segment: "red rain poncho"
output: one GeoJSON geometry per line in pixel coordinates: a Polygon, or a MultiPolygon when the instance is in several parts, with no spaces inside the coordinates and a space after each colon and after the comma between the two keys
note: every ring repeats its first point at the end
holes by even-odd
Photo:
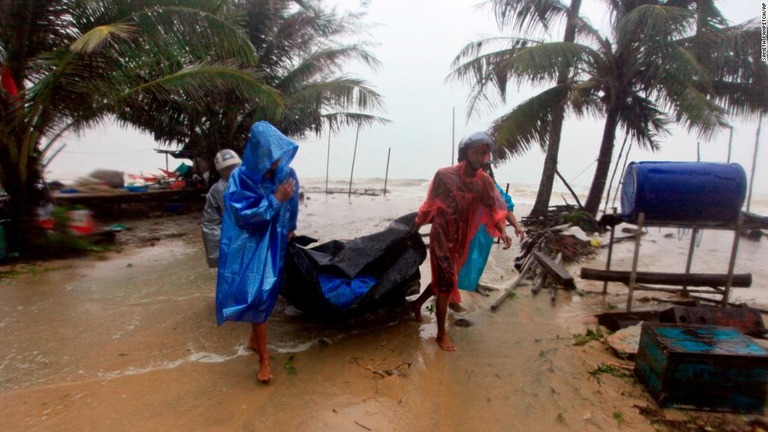
{"type": "Polygon", "coordinates": [[[433,179],[426,199],[420,207],[416,221],[419,226],[431,223],[429,247],[433,289],[434,293],[451,291],[450,303],[456,303],[460,301],[457,283],[458,272],[466,259],[469,243],[483,223],[491,237],[502,236],[497,228],[505,219],[507,212],[507,206],[496,188],[493,180],[481,170],[476,171],[473,177],[466,177],[465,172],[466,161],[453,166],[439,169],[433,179]]]}

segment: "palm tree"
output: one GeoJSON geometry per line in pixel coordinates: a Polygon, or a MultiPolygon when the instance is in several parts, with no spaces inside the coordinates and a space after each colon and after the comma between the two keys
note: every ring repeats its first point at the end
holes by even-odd
{"type": "Polygon", "coordinates": [[[3,86],[0,92],[0,181],[11,198],[9,211],[12,227],[9,231],[23,233],[13,247],[23,252],[32,246],[35,230],[34,211],[39,202],[40,160],[53,142],[66,131],[78,131],[113,115],[120,119],[131,118],[125,113],[147,106],[161,106],[164,101],[178,99],[182,94],[187,104],[202,103],[211,92],[227,92],[250,101],[269,101],[278,106],[282,103],[279,94],[253,75],[239,68],[256,64],[253,47],[239,27],[215,14],[221,2],[194,0],[160,0],[152,3],[123,0],[69,0],[47,1],[0,0],[0,63],[3,73],[3,86]]]}
{"type": "MultiPolygon", "coordinates": [[[[767,92],[766,65],[760,62],[756,21],[728,28],[712,1],[613,0],[608,3],[611,13],[610,37],[603,35],[583,18],[572,14],[570,21],[576,29],[576,42],[545,42],[514,37],[482,40],[468,45],[456,57],[452,77],[472,82],[472,109],[477,103],[492,102],[485,93],[493,88],[505,100],[507,81],[538,83],[555,80],[556,85],[527,100],[493,123],[492,132],[502,147],[499,156],[502,160],[525,152],[535,143],[546,146],[559,108],[563,106],[578,116],[600,115],[606,118],[594,177],[584,209],[596,216],[608,176],[616,132],[621,126],[636,144],[649,149],[660,149],[659,138],[668,133],[667,125],[675,121],[706,137],[719,127],[726,126],[725,114],[742,115],[765,109],[768,104],[767,92]],[[697,52],[704,45],[707,49],[706,57],[714,60],[706,63],[697,61],[697,52]],[[492,43],[502,43],[502,50],[486,52],[492,43]],[[562,71],[570,71],[569,79],[562,81],[562,71]],[[748,94],[749,87],[757,94],[748,94]]],[[[511,5],[506,16],[537,16],[518,12],[522,6],[553,4],[547,0],[521,2],[497,0],[492,3],[511,5]]]]}
{"type": "Polygon", "coordinates": [[[337,13],[335,9],[328,11],[320,0],[253,0],[233,2],[230,15],[241,17],[239,21],[254,47],[258,62],[250,71],[281,96],[283,104],[280,110],[275,110],[273,104],[262,105],[249,103],[232,95],[210,94],[208,105],[189,107],[182,103],[165,106],[160,117],[154,112],[143,113],[139,122],[164,123],[166,127],[154,127],[156,140],[169,144],[183,144],[186,150],[210,161],[221,148],[241,149],[245,144],[251,125],[257,120],[268,120],[287,135],[298,138],[310,133],[320,135],[325,128],[337,132],[343,126],[382,124],[388,120],[366,113],[382,107],[382,97],[362,80],[344,75],[344,66],[356,61],[375,69],[380,63],[366,48],[366,44],[346,42],[365,28],[361,21],[364,15],[357,13],[337,13]]]}

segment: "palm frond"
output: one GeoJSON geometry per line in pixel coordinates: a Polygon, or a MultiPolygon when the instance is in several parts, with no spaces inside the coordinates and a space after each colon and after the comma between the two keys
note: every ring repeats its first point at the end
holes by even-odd
{"type": "Polygon", "coordinates": [[[635,92],[622,107],[619,114],[619,120],[623,128],[639,147],[649,149],[653,151],[658,151],[661,147],[658,141],[658,137],[669,134],[667,127],[670,122],[664,111],[658,108],[652,100],[635,92]]]}
{"type": "Polygon", "coordinates": [[[643,44],[647,45],[654,41],[664,43],[690,34],[696,26],[696,13],[687,9],[676,7],[672,7],[656,4],[646,4],[634,8],[620,19],[615,27],[617,43],[620,45],[627,41],[643,40],[643,44]]]}
{"type": "Polygon", "coordinates": [[[341,72],[346,64],[353,61],[360,61],[373,70],[377,70],[381,63],[371,53],[357,45],[351,45],[330,49],[320,50],[311,54],[305,58],[293,69],[284,74],[275,84],[275,87],[288,91],[301,88],[302,83],[324,78],[331,74],[341,72]]]}
{"type": "Polygon", "coordinates": [[[101,50],[104,45],[109,39],[117,37],[124,38],[129,38],[135,34],[137,29],[135,26],[125,23],[117,23],[113,24],[97,26],[86,33],[70,45],[70,50],[77,53],[86,54],[91,54],[101,50]]]}
{"type": "Polygon", "coordinates": [[[508,158],[524,154],[535,144],[539,144],[544,149],[548,141],[553,110],[564,103],[568,93],[566,86],[556,86],[542,92],[518,105],[510,112],[495,120],[491,127],[491,133],[497,145],[495,149],[494,157],[501,161],[507,160],[508,158]]]}
{"type": "MultiPolygon", "coordinates": [[[[330,133],[337,133],[342,129],[346,127],[355,127],[360,126],[367,127],[371,127],[375,125],[385,125],[392,122],[390,120],[382,117],[356,112],[334,112],[321,115],[321,117],[328,126],[330,133]]],[[[318,135],[323,130],[315,131],[318,135]]]]}
{"type": "Polygon", "coordinates": [[[118,98],[126,98],[135,97],[144,93],[149,93],[160,99],[182,95],[186,99],[198,103],[204,103],[208,101],[209,95],[215,92],[229,91],[246,100],[280,109],[284,104],[281,96],[277,91],[261,82],[251,74],[243,70],[220,64],[191,66],[177,72],[126,90],[118,98]]]}
{"type": "Polygon", "coordinates": [[[486,3],[491,6],[498,27],[503,30],[508,28],[525,34],[529,34],[541,31],[545,33],[549,31],[551,25],[567,20],[569,7],[558,0],[493,0],[486,3]]]}

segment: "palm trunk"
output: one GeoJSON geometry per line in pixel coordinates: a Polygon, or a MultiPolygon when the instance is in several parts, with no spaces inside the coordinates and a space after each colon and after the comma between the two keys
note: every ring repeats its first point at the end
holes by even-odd
{"type": "MultiPolygon", "coordinates": [[[[562,127],[565,114],[565,106],[562,104],[553,110],[544,165],[542,170],[542,174],[536,200],[530,214],[531,217],[540,217],[546,215],[549,205],[553,187],[554,180],[557,170],[562,127]]],[[[575,26],[570,18],[565,29],[564,38],[564,42],[575,42],[575,26]]],[[[569,16],[571,17],[578,16],[582,0],[571,0],[569,16]]],[[[558,86],[563,86],[567,83],[569,71],[559,71],[557,82],[558,86]]]]}
{"type": "Polygon", "coordinates": [[[40,199],[34,187],[37,176],[37,170],[35,166],[37,159],[29,160],[27,168],[28,176],[23,176],[19,165],[8,158],[7,152],[1,152],[3,161],[0,165],[2,170],[2,186],[10,198],[6,203],[0,218],[7,234],[8,251],[15,252],[24,257],[28,258],[38,252],[34,248],[40,243],[39,240],[43,229],[37,224],[35,211],[40,199]]]}
{"type": "Polygon", "coordinates": [[[564,106],[559,106],[553,112],[549,135],[549,142],[548,144],[540,182],[535,203],[530,213],[529,217],[541,217],[547,214],[555,176],[557,171],[561,132],[564,118],[564,106]]]}
{"type": "Polygon", "coordinates": [[[597,164],[592,183],[585,206],[585,211],[593,216],[597,216],[607,180],[609,174],[616,131],[618,126],[618,120],[619,114],[617,108],[613,107],[608,111],[601,144],[598,157],[597,164]]]}

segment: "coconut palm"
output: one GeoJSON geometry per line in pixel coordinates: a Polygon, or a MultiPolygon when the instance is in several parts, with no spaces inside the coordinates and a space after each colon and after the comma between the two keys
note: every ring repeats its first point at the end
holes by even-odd
{"type": "MultiPolygon", "coordinates": [[[[756,21],[729,28],[711,1],[689,1],[613,0],[606,3],[611,11],[610,36],[603,35],[586,20],[576,15],[570,17],[576,31],[575,42],[547,42],[516,37],[487,39],[467,45],[456,57],[452,77],[472,83],[471,109],[482,103],[494,102],[486,93],[495,91],[505,100],[507,82],[540,84],[555,81],[556,85],[525,101],[493,123],[492,132],[501,146],[498,156],[503,159],[526,152],[533,144],[547,145],[558,108],[563,106],[577,116],[598,115],[606,118],[593,181],[584,209],[596,216],[608,176],[616,133],[620,126],[637,145],[651,149],[660,149],[660,138],[668,133],[667,126],[674,121],[706,137],[727,124],[726,114],[743,115],[766,109],[766,64],[760,63],[756,21]],[[562,71],[570,71],[569,78],[563,82],[562,71]],[[501,44],[501,50],[490,51],[494,44],[501,44]]],[[[531,18],[557,2],[545,0],[530,1],[496,0],[491,3],[510,6],[504,11],[509,20],[522,17],[531,25],[542,22],[531,18]]]]}
{"type": "Polygon", "coordinates": [[[334,9],[328,10],[320,0],[254,0],[232,2],[231,14],[241,17],[239,21],[254,47],[258,62],[251,70],[267,85],[279,92],[284,102],[281,110],[274,110],[271,105],[255,105],[233,95],[208,94],[209,103],[203,106],[188,107],[180,100],[178,104],[165,106],[160,116],[153,110],[143,114],[141,121],[165,123],[166,127],[154,127],[156,140],[170,144],[182,143],[187,151],[210,161],[221,147],[239,149],[244,146],[251,126],[256,120],[268,120],[287,135],[299,138],[309,133],[320,134],[325,129],[336,131],[345,126],[370,125],[388,121],[368,112],[382,107],[382,97],[364,81],[344,74],[344,67],[355,61],[375,69],[380,64],[363,43],[347,42],[365,28],[361,20],[365,16],[358,13],[339,13],[334,9]]]}
{"type": "MultiPolygon", "coordinates": [[[[0,64],[3,74],[3,85],[0,91],[0,181],[11,198],[8,212],[14,226],[9,232],[34,233],[34,210],[37,205],[40,160],[53,142],[66,131],[78,131],[113,115],[125,120],[132,110],[147,106],[161,107],[164,102],[182,98],[189,105],[205,102],[206,95],[216,92],[227,92],[245,100],[280,106],[282,101],[278,93],[265,84],[254,74],[239,68],[256,64],[253,47],[239,27],[217,15],[217,9],[224,3],[199,0],[159,0],[153,3],[124,0],[70,0],[44,1],[0,0],[0,64]]],[[[29,238],[17,239],[16,249],[30,247],[29,238]]]]}

